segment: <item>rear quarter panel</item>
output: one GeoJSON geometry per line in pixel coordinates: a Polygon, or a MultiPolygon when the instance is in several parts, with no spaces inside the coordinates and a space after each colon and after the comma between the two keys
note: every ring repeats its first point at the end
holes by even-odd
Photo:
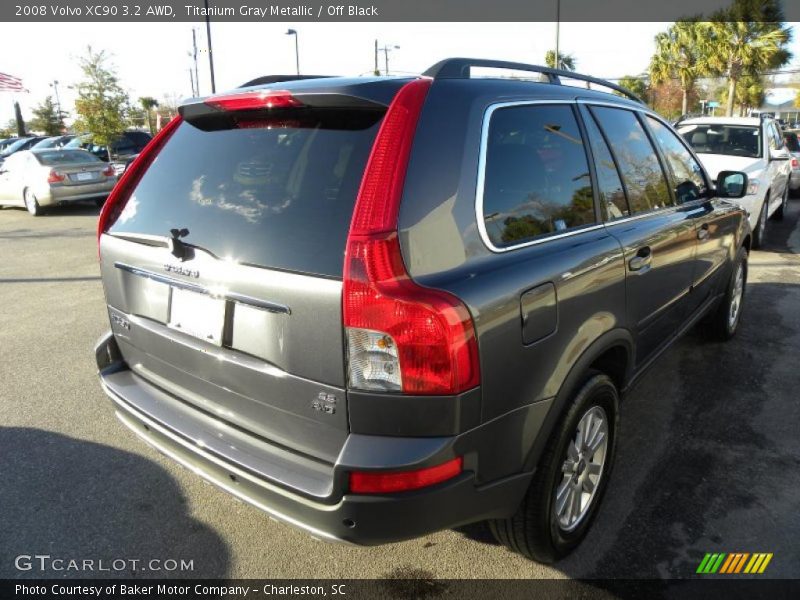
{"type": "Polygon", "coordinates": [[[492,103],[519,100],[564,100],[564,93],[555,86],[536,86],[536,94],[520,82],[435,81],[422,112],[407,175],[400,217],[400,233],[404,257],[411,276],[421,284],[450,291],[463,300],[473,316],[479,347],[481,370],[481,418],[484,423],[516,409],[556,396],[570,370],[590,345],[605,332],[626,327],[623,253],[618,243],[603,227],[500,254],[487,249],[478,232],[475,206],[481,129],[484,113],[492,103]],[[547,282],[554,284],[557,302],[557,331],[531,344],[523,344],[520,299],[525,291],[547,282]]]}

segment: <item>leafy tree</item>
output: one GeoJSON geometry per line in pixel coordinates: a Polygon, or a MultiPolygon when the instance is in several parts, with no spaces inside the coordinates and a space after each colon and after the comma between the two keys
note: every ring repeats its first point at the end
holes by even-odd
{"type": "MultiPolygon", "coordinates": [[[[626,75],[619,80],[619,85],[633,93],[641,99],[645,99],[648,89],[648,83],[641,77],[626,75]]],[[[613,93],[620,95],[617,91],[613,93]]]]}
{"type": "Polygon", "coordinates": [[[75,86],[78,96],[75,105],[75,110],[78,115],[76,129],[88,132],[94,144],[106,146],[110,161],[110,145],[125,129],[125,112],[129,102],[127,94],[122,88],[113,66],[108,64],[109,58],[105,51],[94,52],[88,45],[86,56],[80,60],[80,66],[85,78],[75,86]]]}
{"type": "Polygon", "coordinates": [[[30,127],[35,130],[44,132],[46,136],[53,136],[61,134],[63,129],[63,124],[55,104],[51,96],[47,96],[44,101],[32,110],[34,116],[30,123],[30,127]]]}
{"type": "MultiPolygon", "coordinates": [[[[745,116],[749,110],[760,107],[764,102],[766,95],[765,86],[763,78],[753,73],[748,72],[743,74],[736,84],[734,100],[734,103],[739,106],[739,116],[745,116]]],[[[729,89],[725,88],[720,93],[720,102],[727,105],[728,99],[729,89]]]]}
{"type": "Polygon", "coordinates": [[[159,102],[155,98],[149,97],[140,97],[139,102],[142,108],[145,113],[148,126],[151,135],[154,135],[153,110],[159,106],[159,102]]]}
{"type": "Polygon", "coordinates": [[[0,127],[0,139],[2,139],[15,136],[17,133],[17,123],[16,119],[10,119],[4,127],[0,127]]]}
{"type": "Polygon", "coordinates": [[[655,84],[661,84],[670,79],[675,79],[679,81],[682,92],[681,114],[686,114],[688,110],[688,100],[698,78],[705,74],[709,69],[707,57],[708,51],[704,26],[699,21],[699,17],[677,21],[665,32],[658,33],[655,38],[656,50],[651,60],[649,70],[651,81],[655,84]]]}
{"type": "Polygon", "coordinates": [[[556,62],[556,57],[555,50],[547,50],[545,57],[545,65],[551,68],[557,68],[569,71],[576,71],[576,60],[574,56],[570,54],[564,54],[559,51],[559,63],[557,67],[556,62]]]}
{"type": "Polygon", "coordinates": [[[727,77],[728,85],[726,114],[732,117],[737,84],[747,74],[756,76],[768,69],[781,67],[791,59],[791,54],[787,49],[791,34],[790,30],[783,22],[783,13],[778,0],[735,0],[730,8],[721,10],[714,14],[709,22],[704,24],[707,34],[709,67],[715,72],[727,77]]]}

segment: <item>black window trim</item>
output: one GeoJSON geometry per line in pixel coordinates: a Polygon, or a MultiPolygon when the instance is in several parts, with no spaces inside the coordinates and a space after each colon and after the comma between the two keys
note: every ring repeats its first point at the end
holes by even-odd
{"type": "Polygon", "coordinates": [[[479,235],[485,246],[494,253],[503,253],[587,232],[603,229],[604,225],[598,213],[597,194],[591,160],[591,155],[587,153],[587,141],[581,120],[580,113],[577,109],[576,100],[526,100],[495,102],[491,104],[485,109],[482,122],[475,196],[475,215],[479,235]],[[499,247],[494,244],[488,234],[484,217],[484,198],[485,176],[489,129],[493,113],[497,110],[504,108],[523,106],[537,106],[539,105],[566,105],[571,107],[575,119],[581,135],[593,190],[593,198],[595,213],[598,222],[593,224],[578,226],[565,231],[541,235],[517,244],[499,247]]]}
{"type": "MultiPolygon", "coordinates": [[[[635,214],[624,218],[603,222],[603,227],[611,227],[637,220],[650,217],[657,215],[662,215],[683,210],[696,210],[699,205],[707,202],[711,197],[702,198],[680,205],[675,205],[659,209],[653,209],[635,214]]],[[[658,115],[649,110],[608,102],[580,99],[580,97],[577,101],[579,105],[583,105],[591,109],[592,106],[597,106],[615,108],[622,110],[626,110],[643,115],[648,115],[653,116],[663,121],[658,115]]],[[[607,144],[617,167],[619,174],[619,168],[616,162],[616,157],[613,150],[609,144],[607,144]]],[[[627,201],[627,190],[620,174],[626,196],[627,201]]],[[[605,134],[600,126],[600,130],[605,140],[605,134]]],[[[696,154],[692,152],[693,157],[696,154]]],[[[647,128],[646,131],[649,135],[647,128]]]]}

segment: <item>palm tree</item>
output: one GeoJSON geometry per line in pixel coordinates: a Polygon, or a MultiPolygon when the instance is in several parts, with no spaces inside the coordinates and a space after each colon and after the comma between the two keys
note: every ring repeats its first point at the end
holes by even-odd
{"type": "Polygon", "coordinates": [[[704,29],[699,23],[698,17],[676,21],[667,31],[656,35],[656,50],[649,67],[651,81],[657,85],[671,79],[677,79],[680,83],[682,94],[682,114],[686,114],[688,110],[688,97],[698,78],[707,73],[708,65],[706,59],[707,49],[706,39],[703,33],[704,29]]]}
{"type": "Polygon", "coordinates": [[[152,118],[152,109],[158,107],[159,105],[158,101],[151,97],[140,97],[139,102],[146,114],[149,130],[152,136],[154,134],[152,118]]]}
{"type": "Polygon", "coordinates": [[[564,54],[559,52],[559,62],[558,66],[556,65],[555,54],[555,50],[547,50],[545,57],[545,65],[551,68],[557,68],[569,71],[575,71],[576,67],[576,61],[574,56],[570,54],[564,54]]]}
{"type": "Polygon", "coordinates": [[[782,66],[790,60],[791,54],[785,47],[790,39],[790,31],[783,23],[783,14],[777,0],[763,0],[755,4],[750,0],[735,0],[729,9],[718,11],[705,26],[710,43],[708,59],[711,69],[715,72],[726,76],[728,81],[727,105],[726,114],[732,117],[738,82],[745,75],[758,76],[765,70],[782,66]]]}

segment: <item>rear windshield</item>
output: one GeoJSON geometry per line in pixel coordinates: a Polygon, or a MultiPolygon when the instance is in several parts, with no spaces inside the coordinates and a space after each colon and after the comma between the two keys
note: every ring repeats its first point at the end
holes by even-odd
{"type": "Polygon", "coordinates": [[[102,162],[99,158],[87,152],[80,150],[52,150],[54,151],[34,152],[34,156],[38,159],[39,163],[45,166],[66,165],[93,162],[102,162]]]}
{"type": "Polygon", "coordinates": [[[760,156],[760,150],[761,146],[759,128],[755,126],[708,124],[690,124],[678,127],[678,131],[693,148],[694,152],[756,158],[760,156]]]}
{"type": "Polygon", "coordinates": [[[122,213],[109,232],[169,236],[172,228],[188,229],[189,234],[181,239],[218,257],[246,264],[337,277],[342,275],[344,248],[357,192],[382,113],[378,111],[327,110],[303,113],[302,119],[240,122],[238,127],[204,130],[185,122],[180,125],[139,182],[122,213]]]}

